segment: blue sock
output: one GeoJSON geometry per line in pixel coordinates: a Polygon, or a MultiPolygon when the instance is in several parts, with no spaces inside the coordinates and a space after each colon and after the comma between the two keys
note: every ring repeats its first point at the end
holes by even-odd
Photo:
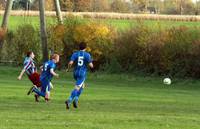
{"type": "Polygon", "coordinates": [[[75,89],[71,92],[71,95],[68,100],[68,101],[70,104],[73,100],[76,95],[77,97],[78,91],[79,90],[75,89]]]}
{"type": "Polygon", "coordinates": [[[40,96],[41,96],[45,97],[45,93],[44,93],[40,91],[38,90],[40,89],[34,88],[33,91],[34,92],[38,94],[40,96]]]}
{"type": "Polygon", "coordinates": [[[78,92],[76,96],[75,97],[75,101],[78,102],[79,97],[81,94],[83,90],[83,88],[81,87],[78,92]]]}

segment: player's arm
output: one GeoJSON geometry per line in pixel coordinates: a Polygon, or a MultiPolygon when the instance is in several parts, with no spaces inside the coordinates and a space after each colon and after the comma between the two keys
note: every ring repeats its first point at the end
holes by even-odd
{"type": "Polygon", "coordinates": [[[26,70],[23,68],[19,76],[18,75],[18,80],[21,80],[23,75],[24,74],[26,70]]]}
{"type": "Polygon", "coordinates": [[[93,73],[94,71],[94,66],[92,62],[90,63],[89,64],[90,69],[93,73]]]}
{"type": "Polygon", "coordinates": [[[49,70],[51,71],[50,72],[53,76],[58,77],[60,76],[56,73],[55,73],[53,68],[49,70]]]}
{"type": "Polygon", "coordinates": [[[89,66],[92,70],[94,67],[94,66],[92,62],[90,64],[89,62],[89,66]]]}
{"type": "Polygon", "coordinates": [[[68,64],[66,71],[68,72],[69,70],[72,66],[74,62],[74,61],[71,60],[68,64]]]}
{"type": "Polygon", "coordinates": [[[18,80],[21,80],[23,75],[27,69],[28,70],[31,66],[31,63],[33,62],[29,61],[25,64],[25,65],[20,74],[18,77],[18,80]]]}
{"type": "Polygon", "coordinates": [[[93,62],[93,60],[90,54],[89,54],[86,59],[87,59],[89,67],[92,72],[94,72],[94,66],[92,62],[93,62]]]}
{"type": "Polygon", "coordinates": [[[68,72],[72,66],[74,62],[77,57],[76,53],[73,53],[68,64],[66,71],[68,72]]]}
{"type": "Polygon", "coordinates": [[[43,71],[43,66],[44,65],[40,66],[40,71],[43,71]]]}

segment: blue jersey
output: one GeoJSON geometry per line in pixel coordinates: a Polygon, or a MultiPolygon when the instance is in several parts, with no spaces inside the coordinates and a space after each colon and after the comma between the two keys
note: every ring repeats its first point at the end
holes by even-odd
{"type": "Polygon", "coordinates": [[[72,54],[74,55],[72,55],[70,60],[74,62],[75,66],[74,70],[74,74],[77,76],[84,76],[86,75],[87,67],[88,63],[91,63],[92,61],[91,55],[87,52],[83,51],[78,51],[74,53],[72,54]]]}
{"type": "Polygon", "coordinates": [[[54,70],[56,68],[56,64],[51,60],[50,60],[46,62],[45,62],[43,66],[43,70],[40,76],[40,80],[49,81],[47,82],[51,81],[51,80],[53,76],[50,71],[52,68],[54,70]]]}

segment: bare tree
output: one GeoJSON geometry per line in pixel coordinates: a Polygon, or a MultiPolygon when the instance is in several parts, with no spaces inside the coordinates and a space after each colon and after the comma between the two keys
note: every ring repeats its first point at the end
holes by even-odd
{"type": "Polygon", "coordinates": [[[8,21],[11,9],[12,9],[13,0],[7,0],[6,6],[3,19],[1,27],[3,28],[7,28],[8,21]]]}
{"type": "Polygon", "coordinates": [[[0,34],[1,32],[0,41],[0,52],[1,52],[3,45],[3,39],[7,30],[8,21],[11,9],[12,9],[13,0],[7,0],[6,6],[3,19],[1,27],[2,29],[0,31],[1,31],[0,34]]]}
{"type": "Polygon", "coordinates": [[[40,26],[41,36],[42,46],[43,58],[43,62],[47,61],[48,59],[48,54],[47,39],[47,34],[46,27],[45,16],[44,11],[45,13],[45,9],[44,5],[45,7],[44,0],[39,0],[39,5],[40,19],[40,26]]]}
{"type": "Polygon", "coordinates": [[[59,0],[54,0],[55,8],[58,21],[59,24],[63,24],[63,20],[61,11],[60,7],[60,3],[59,0]]]}

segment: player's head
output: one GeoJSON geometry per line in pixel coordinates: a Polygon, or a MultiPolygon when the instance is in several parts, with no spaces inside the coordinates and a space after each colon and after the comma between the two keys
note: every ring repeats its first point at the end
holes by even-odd
{"type": "Polygon", "coordinates": [[[58,54],[54,54],[52,55],[51,56],[51,60],[52,60],[56,63],[60,62],[59,61],[59,55],[58,54]]]}
{"type": "Polygon", "coordinates": [[[87,46],[88,45],[84,42],[80,42],[79,45],[79,50],[85,50],[87,46]]]}
{"type": "Polygon", "coordinates": [[[35,56],[33,52],[32,51],[28,51],[30,52],[27,52],[27,57],[31,57],[33,60],[35,56]]]}

